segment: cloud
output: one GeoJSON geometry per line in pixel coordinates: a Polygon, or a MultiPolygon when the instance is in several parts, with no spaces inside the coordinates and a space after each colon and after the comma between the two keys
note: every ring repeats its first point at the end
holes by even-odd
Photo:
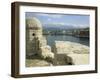
{"type": "Polygon", "coordinates": [[[40,14],[35,14],[38,16],[42,16],[52,18],[62,18],[63,16],[64,15],[53,14],[49,14],[44,13],[40,14]]]}

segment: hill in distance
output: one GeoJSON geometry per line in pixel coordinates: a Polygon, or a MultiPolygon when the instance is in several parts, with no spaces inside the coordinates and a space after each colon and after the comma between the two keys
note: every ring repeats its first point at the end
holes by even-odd
{"type": "Polygon", "coordinates": [[[44,25],[43,28],[47,30],[63,30],[67,29],[65,30],[78,29],[83,29],[90,28],[86,26],[82,26],[70,25],[58,25],[50,24],[48,25],[44,25]]]}

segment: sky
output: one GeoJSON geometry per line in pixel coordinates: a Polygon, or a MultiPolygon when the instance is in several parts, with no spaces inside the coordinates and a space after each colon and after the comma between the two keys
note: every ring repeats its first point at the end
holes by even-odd
{"type": "Polygon", "coordinates": [[[89,18],[90,16],[89,15],[85,15],[73,14],[66,14],[52,13],[42,13],[30,12],[26,12],[25,16],[27,17],[25,18],[30,18],[34,17],[38,18],[41,22],[43,26],[50,25],[68,25],[77,26],[84,27],[88,26],[89,28],[89,18]]]}

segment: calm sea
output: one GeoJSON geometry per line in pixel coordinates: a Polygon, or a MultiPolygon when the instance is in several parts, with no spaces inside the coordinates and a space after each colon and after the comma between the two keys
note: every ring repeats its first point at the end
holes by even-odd
{"type": "Polygon", "coordinates": [[[79,43],[84,45],[89,46],[89,38],[82,38],[73,36],[65,35],[46,35],[46,37],[48,45],[50,45],[50,46],[54,45],[54,43],[56,40],[61,41],[69,41],[79,43]]]}

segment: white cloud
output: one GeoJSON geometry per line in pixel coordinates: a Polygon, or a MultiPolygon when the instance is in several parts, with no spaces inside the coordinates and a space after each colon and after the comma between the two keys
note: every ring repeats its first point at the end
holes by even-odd
{"type": "Polygon", "coordinates": [[[63,15],[59,15],[53,14],[47,14],[43,13],[45,14],[35,14],[39,16],[44,16],[54,18],[59,18],[63,17],[63,15]]]}
{"type": "Polygon", "coordinates": [[[52,15],[49,17],[56,18],[60,18],[64,16],[62,15],[52,15]]]}

